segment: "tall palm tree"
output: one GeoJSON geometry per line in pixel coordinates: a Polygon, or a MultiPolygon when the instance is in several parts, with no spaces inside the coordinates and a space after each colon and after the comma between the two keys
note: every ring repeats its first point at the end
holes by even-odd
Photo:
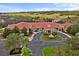
{"type": "Polygon", "coordinates": [[[23,46],[23,47],[27,47],[28,43],[29,45],[29,40],[27,36],[25,36],[22,34],[20,34],[20,38],[19,36],[21,42],[23,46]]]}
{"type": "Polygon", "coordinates": [[[14,48],[16,48],[20,45],[19,44],[18,34],[12,33],[8,35],[6,39],[6,47],[9,51],[10,50],[14,48]]]}

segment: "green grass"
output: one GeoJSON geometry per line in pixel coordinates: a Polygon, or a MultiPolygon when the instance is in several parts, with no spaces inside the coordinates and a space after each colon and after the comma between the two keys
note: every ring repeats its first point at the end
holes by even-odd
{"type": "Polygon", "coordinates": [[[42,52],[44,56],[66,56],[71,55],[69,53],[70,49],[68,48],[67,50],[67,46],[66,46],[62,45],[64,46],[60,46],[48,47],[44,48],[42,52]]]}
{"type": "Polygon", "coordinates": [[[66,46],[55,46],[53,47],[48,47],[44,48],[42,53],[43,53],[44,56],[61,56],[68,55],[70,54],[66,53],[67,51],[66,50],[66,46]]]}
{"type": "Polygon", "coordinates": [[[61,41],[63,39],[57,35],[53,37],[49,37],[49,35],[48,34],[44,34],[42,37],[42,40],[47,41],[61,41]]]}
{"type": "Polygon", "coordinates": [[[46,56],[52,56],[57,54],[55,54],[56,48],[55,46],[55,48],[51,47],[46,47],[48,48],[44,48],[43,51],[43,55],[46,56]]]}
{"type": "Polygon", "coordinates": [[[45,56],[79,56],[79,50],[75,50],[71,48],[68,44],[66,44],[62,46],[59,46],[47,47],[42,50],[42,54],[45,56]]]}

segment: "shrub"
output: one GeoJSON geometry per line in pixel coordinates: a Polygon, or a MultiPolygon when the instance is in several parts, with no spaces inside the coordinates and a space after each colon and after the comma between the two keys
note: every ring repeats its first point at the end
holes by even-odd
{"type": "Polygon", "coordinates": [[[12,30],[11,30],[7,28],[6,27],[3,33],[3,37],[5,38],[11,33],[20,33],[18,28],[16,27],[12,30]]]}
{"type": "Polygon", "coordinates": [[[58,33],[57,32],[53,32],[52,35],[56,36],[58,33]]]}
{"type": "Polygon", "coordinates": [[[32,55],[31,50],[25,47],[23,49],[22,47],[21,54],[23,56],[31,56],[32,55]]]}

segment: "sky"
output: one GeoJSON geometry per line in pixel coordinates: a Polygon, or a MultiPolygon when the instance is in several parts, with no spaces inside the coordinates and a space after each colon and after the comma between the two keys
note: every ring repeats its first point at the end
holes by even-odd
{"type": "Polygon", "coordinates": [[[77,3],[0,3],[0,13],[13,12],[22,12],[35,11],[68,11],[79,10],[79,4],[77,3]]]}

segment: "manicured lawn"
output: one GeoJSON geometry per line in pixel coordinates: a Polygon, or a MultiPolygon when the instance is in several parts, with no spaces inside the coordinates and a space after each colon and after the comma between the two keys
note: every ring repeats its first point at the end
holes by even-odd
{"type": "Polygon", "coordinates": [[[55,46],[57,47],[48,47],[44,48],[42,52],[44,56],[60,56],[69,55],[66,50],[65,46],[60,46],[62,47],[55,46]]]}
{"type": "Polygon", "coordinates": [[[42,37],[42,40],[47,41],[61,41],[63,39],[57,35],[53,37],[49,37],[49,35],[48,34],[44,34],[42,37]]]}
{"type": "Polygon", "coordinates": [[[79,56],[79,50],[75,50],[71,48],[67,43],[66,45],[60,46],[48,47],[47,47],[42,50],[42,54],[45,56],[79,56]]]}
{"type": "Polygon", "coordinates": [[[46,47],[48,48],[44,48],[43,51],[43,55],[46,56],[51,56],[55,55],[56,47],[55,48],[51,47],[46,47]]]}
{"type": "Polygon", "coordinates": [[[60,49],[62,48],[57,46],[55,47],[48,47],[43,49],[43,55],[46,56],[60,56],[62,52],[63,53],[64,52],[60,49]]]}

